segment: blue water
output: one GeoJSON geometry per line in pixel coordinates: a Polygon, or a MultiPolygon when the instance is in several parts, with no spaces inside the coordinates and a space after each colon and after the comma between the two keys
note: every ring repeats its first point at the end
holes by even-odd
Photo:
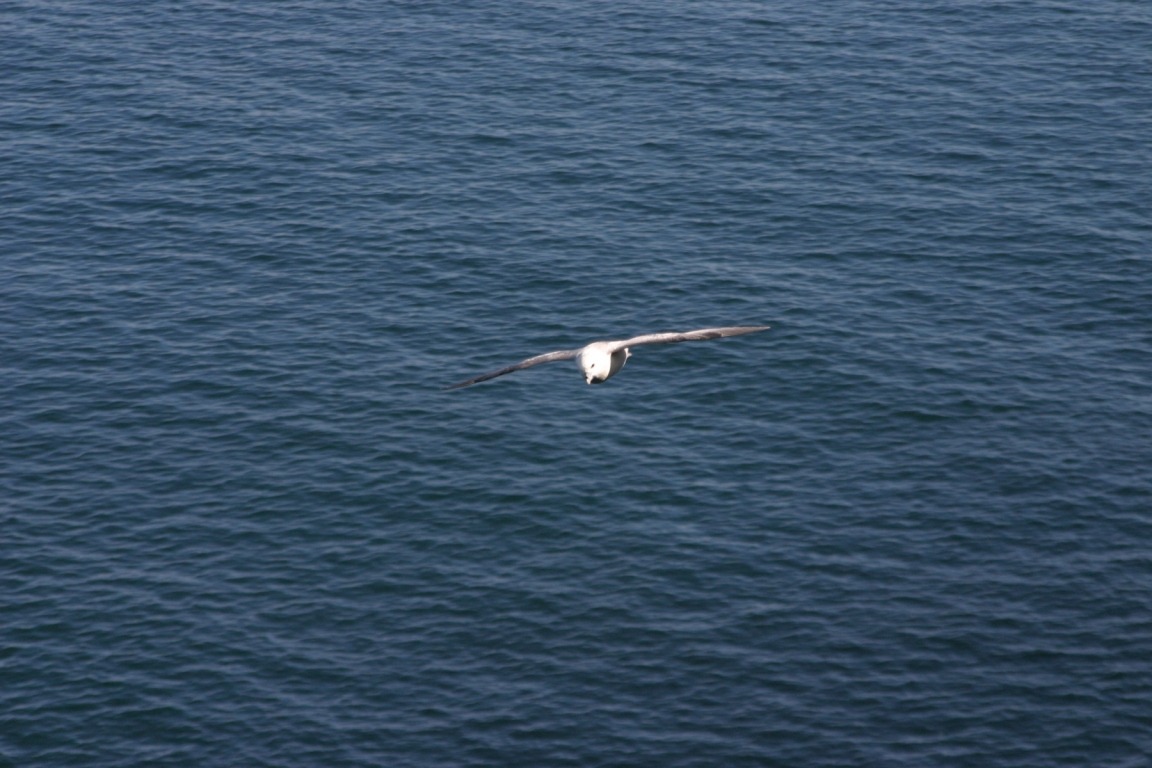
{"type": "Polygon", "coordinates": [[[1152,5],[1129,0],[935,3],[853,2],[376,3],[14,1],[0,8],[0,765],[25,766],[1149,766],[1152,748],[1152,5]],[[447,393],[442,386],[535,354],[642,332],[770,323],[767,334],[642,349],[612,381],[590,388],[572,363],[555,363],[447,393]]]}

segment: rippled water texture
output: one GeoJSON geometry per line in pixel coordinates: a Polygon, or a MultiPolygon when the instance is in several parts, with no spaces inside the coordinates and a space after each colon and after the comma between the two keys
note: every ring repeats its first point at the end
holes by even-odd
{"type": "Polygon", "coordinates": [[[21,766],[1146,766],[1152,749],[1148,715],[1152,692],[1152,273],[1152,8],[1143,2],[646,2],[586,3],[16,2],[0,8],[0,765],[21,766]],[[642,332],[770,323],[768,334],[638,350],[620,376],[589,388],[571,363],[553,363],[450,393],[442,386],[534,354],[642,332]]]}

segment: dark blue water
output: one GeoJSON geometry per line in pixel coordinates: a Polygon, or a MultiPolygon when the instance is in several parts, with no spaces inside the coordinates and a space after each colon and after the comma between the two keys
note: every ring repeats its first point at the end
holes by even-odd
{"type": "Polygon", "coordinates": [[[1152,7],[1140,1],[650,3],[16,2],[0,7],[0,764],[15,766],[1145,766],[1152,757],[1152,7]],[[765,335],[638,350],[619,377],[589,388],[572,363],[555,363],[450,393],[440,387],[538,353],[642,332],[771,323],[765,335]]]}

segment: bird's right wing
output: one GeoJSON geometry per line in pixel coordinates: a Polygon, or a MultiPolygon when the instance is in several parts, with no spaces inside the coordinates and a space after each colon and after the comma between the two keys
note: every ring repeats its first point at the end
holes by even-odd
{"type": "Polygon", "coordinates": [[[465,387],[520,370],[548,362],[573,359],[579,355],[581,349],[555,351],[535,356],[498,370],[483,374],[449,386],[444,389],[456,389],[465,387]]]}

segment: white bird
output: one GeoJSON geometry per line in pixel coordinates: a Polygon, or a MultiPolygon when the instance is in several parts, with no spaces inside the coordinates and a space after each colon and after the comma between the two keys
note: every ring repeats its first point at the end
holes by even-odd
{"type": "Polygon", "coordinates": [[[771,326],[736,326],[679,332],[656,333],[637,336],[624,340],[592,342],[579,349],[554,351],[532,357],[501,369],[480,375],[452,385],[445,389],[462,388],[513,372],[545,363],[562,360],[577,359],[588,384],[600,384],[618,372],[631,355],[629,347],[641,345],[675,343],[735,336],[768,330],[771,326]]]}

